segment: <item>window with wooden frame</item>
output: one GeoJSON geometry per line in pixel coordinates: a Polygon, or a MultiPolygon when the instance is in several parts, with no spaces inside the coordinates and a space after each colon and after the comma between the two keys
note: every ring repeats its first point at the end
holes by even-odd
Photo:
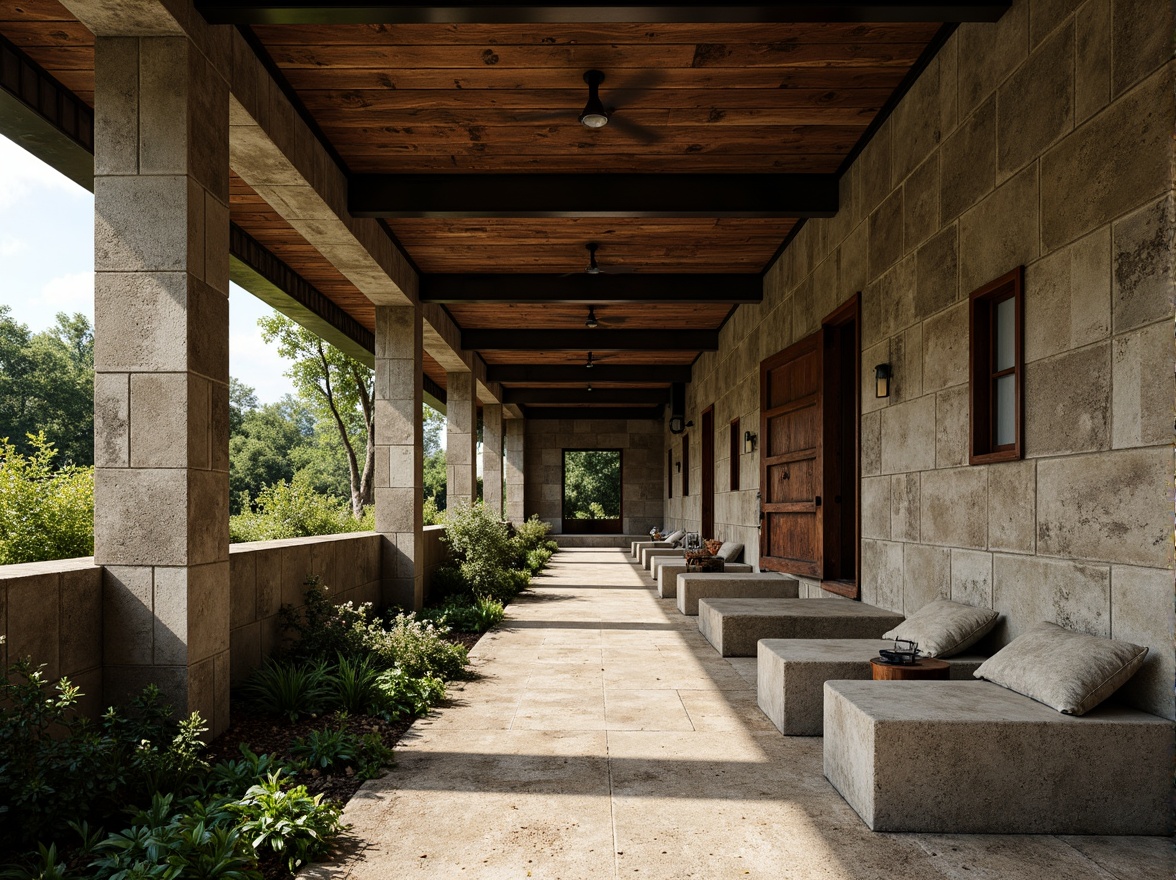
{"type": "Polygon", "coordinates": [[[1024,267],[1022,266],[974,291],[970,298],[970,464],[983,464],[1021,459],[1023,455],[1023,361],[1022,332],[1024,267]]]}
{"type": "Polygon", "coordinates": [[[689,494],[689,475],[690,471],[689,456],[689,440],[688,435],[683,435],[682,440],[681,474],[682,480],[682,496],[686,498],[689,494]]]}
{"type": "Polygon", "coordinates": [[[730,474],[729,489],[737,492],[740,488],[740,456],[741,452],[740,419],[735,417],[730,423],[729,446],[730,474]]]}
{"type": "Polygon", "coordinates": [[[667,498],[672,499],[673,497],[673,476],[674,472],[673,463],[673,456],[672,449],[667,450],[667,498]]]}

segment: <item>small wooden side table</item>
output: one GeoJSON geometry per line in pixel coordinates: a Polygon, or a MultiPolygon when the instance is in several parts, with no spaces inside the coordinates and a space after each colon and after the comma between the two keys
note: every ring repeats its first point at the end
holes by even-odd
{"type": "Polygon", "coordinates": [[[945,680],[949,679],[950,664],[942,660],[931,658],[921,658],[913,664],[901,665],[884,663],[878,657],[870,660],[873,681],[939,680],[945,680]]]}

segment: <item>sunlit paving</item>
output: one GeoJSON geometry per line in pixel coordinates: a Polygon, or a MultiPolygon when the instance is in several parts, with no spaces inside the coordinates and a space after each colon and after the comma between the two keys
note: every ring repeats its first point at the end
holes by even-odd
{"type": "Polygon", "coordinates": [[[1049,877],[1149,880],[1169,876],[1176,866],[1169,840],[1157,838],[872,833],[823,776],[821,737],[783,737],[757,706],[753,658],[722,659],[700,635],[695,620],[679,614],[623,549],[563,549],[526,595],[512,604],[504,624],[481,640],[470,656],[478,677],[453,689],[452,702],[417,722],[401,741],[396,768],[361,788],[345,811],[354,839],[337,865],[316,867],[311,876],[375,878],[406,870],[430,876],[573,878],[630,877],[881,878],[895,873],[914,878],[984,877],[1032,880],[1049,877]]]}

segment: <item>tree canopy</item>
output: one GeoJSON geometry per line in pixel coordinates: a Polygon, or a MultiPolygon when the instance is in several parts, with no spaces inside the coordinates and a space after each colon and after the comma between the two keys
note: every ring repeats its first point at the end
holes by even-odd
{"type": "Polygon", "coordinates": [[[10,306],[0,305],[0,438],[7,438],[21,454],[32,455],[35,448],[28,436],[43,433],[47,443],[56,448],[59,463],[86,466],[93,465],[93,390],[94,376],[93,329],[85,315],[58,313],[54,326],[35,335],[23,324],[13,319],[10,306]]]}
{"type": "Polygon", "coordinates": [[[564,450],[564,482],[563,517],[567,519],[618,519],[621,514],[621,454],[619,450],[564,450]]]}

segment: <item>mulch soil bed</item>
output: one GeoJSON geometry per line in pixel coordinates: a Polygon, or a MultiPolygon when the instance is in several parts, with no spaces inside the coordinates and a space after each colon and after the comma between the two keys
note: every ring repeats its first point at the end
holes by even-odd
{"type": "MultiPolygon", "coordinates": [[[[295,722],[251,713],[246,709],[235,711],[231,726],[210,744],[206,758],[212,763],[224,760],[235,760],[241,758],[240,745],[245,744],[256,754],[280,755],[291,761],[290,747],[295,740],[317,730],[339,726],[338,716],[328,714],[295,722]]],[[[305,785],[310,794],[322,794],[325,800],[332,800],[344,806],[364,782],[348,767],[348,772],[330,774],[316,769],[297,773],[296,782],[305,785]]],[[[354,715],[345,717],[341,725],[357,737],[377,731],[387,747],[394,748],[415,719],[403,719],[391,722],[372,716],[354,715]]],[[[267,880],[281,880],[292,876],[281,861],[267,856],[262,857],[261,868],[267,880]]],[[[477,633],[455,633],[446,636],[447,640],[472,648],[482,636],[477,633]]]]}

